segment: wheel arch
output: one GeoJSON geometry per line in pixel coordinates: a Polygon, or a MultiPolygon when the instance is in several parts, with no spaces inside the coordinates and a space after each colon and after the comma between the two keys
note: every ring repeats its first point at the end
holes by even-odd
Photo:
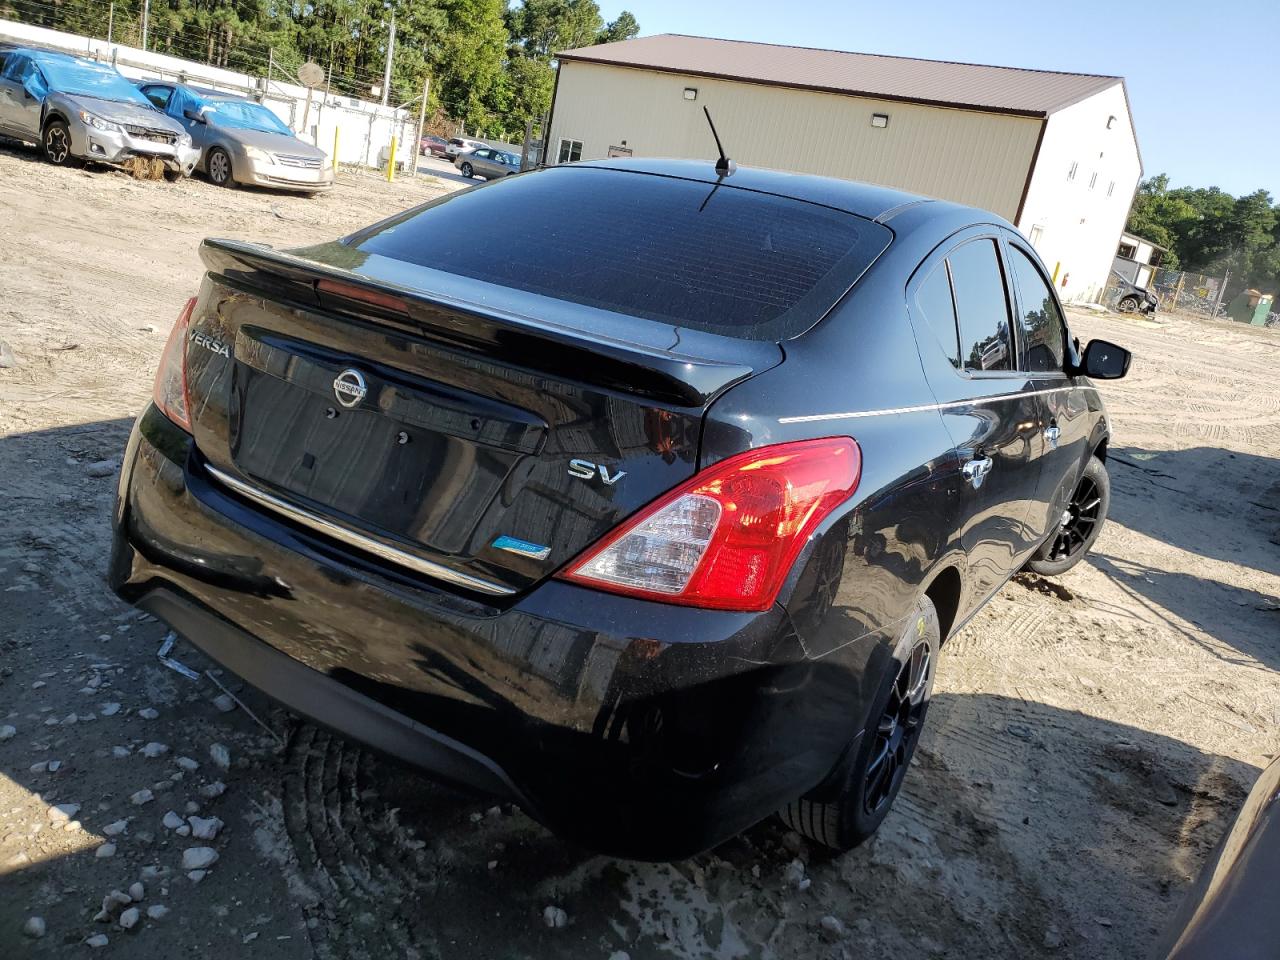
{"type": "Polygon", "coordinates": [[[932,602],[938,617],[941,642],[945,643],[957,621],[963,590],[963,581],[958,566],[949,563],[942,566],[934,572],[923,592],[932,602]]]}

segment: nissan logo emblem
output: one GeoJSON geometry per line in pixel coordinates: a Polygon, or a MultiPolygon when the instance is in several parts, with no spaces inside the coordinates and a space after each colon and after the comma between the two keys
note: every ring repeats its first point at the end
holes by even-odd
{"type": "Polygon", "coordinates": [[[341,372],[333,382],[333,388],[338,401],[345,407],[354,407],[364,399],[367,393],[367,388],[364,376],[358,371],[350,368],[341,372]]]}

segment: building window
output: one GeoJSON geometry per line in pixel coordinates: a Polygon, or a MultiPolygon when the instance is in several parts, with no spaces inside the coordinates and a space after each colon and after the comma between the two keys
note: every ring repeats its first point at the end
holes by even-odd
{"type": "Polygon", "coordinates": [[[1108,197],[1112,196],[1115,188],[1115,181],[1111,181],[1108,188],[1107,193],[1108,197]]]}
{"type": "Polygon", "coordinates": [[[1073,162],[1070,167],[1067,177],[1067,181],[1073,181],[1076,176],[1078,168],[1078,162],[1073,162]]]}
{"type": "Polygon", "coordinates": [[[581,160],[583,145],[582,141],[561,138],[559,145],[558,158],[557,162],[561,164],[575,162],[581,160]]]}
{"type": "Polygon", "coordinates": [[[1092,173],[1089,185],[1089,189],[1092,190],[1095,188],[1097,180],[1098,175],[1096,171],[1092,173]]]}
{"type": "Polygon", "coordinates": [[[1043,235],[1043,225],[1037,224],[1032,226],[1027,236],[1029,241],[1033,247],[1038,247],[1040,241],[1043,235]]]}
{"type": "Polygon", "coordinates": [[[1112,129],[1117,119],[1114,115],[1109,115],[1106,124],[1106,129],[1112,129]]]}
{"type": "Polygon", "coordinates": [[[1118,248],[1117,255],[1122,258],[1129,259],[1135,259],[1137,250],[1136,245],[1126,242],[1121,242],[1118,248]]]}

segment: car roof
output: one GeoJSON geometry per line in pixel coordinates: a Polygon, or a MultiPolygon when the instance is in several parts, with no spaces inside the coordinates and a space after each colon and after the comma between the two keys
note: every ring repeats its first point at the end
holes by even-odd
{"type": "Polygon", "coordinates": [[[36,62],[55,63],[70,63],[90,65],[107,69],[115,69],[108,65],[92,59],[36,47],[18,47],[9,48],[3,51],[8,55],[17,54],[25,54],[36,62]]]}
{"type": "Polygon", "coordinates": [[[231,92],[198,86],[191,84],[161,79],[138,81],[138,86],[149,85],[160,85],[183,89],[195,94],[204,99],[213,100],[221,100],[247,102],[256,102],[249,97],[231,92]]]}
{"type": "MultiPolygon", "coordinates": [[[[892,188],[855,181],[753,167],[737,166],[734,172],[724,181],[724,185],[820,204],[874,220],[900,208],[927,203],[944,203],[928,197],[892,188]]],[[[713,160],[630,158],[612,158],[605,160],[585,161],[574,165],[688,179],[714,184],[719,180],[713,160]]]]}

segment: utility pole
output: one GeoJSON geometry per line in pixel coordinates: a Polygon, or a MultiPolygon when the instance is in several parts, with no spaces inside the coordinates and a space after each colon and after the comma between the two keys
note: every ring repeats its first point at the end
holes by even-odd
{"type": "Polygon", "coordinates": [[[109,46],[112,43],[113,33],[114,5],[114,0],[109,4],[109,18],[107,36],[107,42],[109,46]]]}
{"type": "Polygon", "coordinates": [[[413,153],[414,158],[411,176],[416,178],[423,134],[425,123],[425,119],[429,90],[430,80],[428,76],[424,81],[420,107],[420,113],[417,131],[417,137],[413,153]]]}
{"type": "Polygon", "coordinates": [[[384,107],[388,105],[389,89],[396,34],[395,16],[393,11],[391,18],[387,46],[386,58],[381,95],[381,102],[384,107]]]}
{"type": "Polygon", "coordinates": [[[144,0],[142,11],[142,25],[141,48],[143,51],[147,51],[149,11],[149,0],[144,0]]]}

